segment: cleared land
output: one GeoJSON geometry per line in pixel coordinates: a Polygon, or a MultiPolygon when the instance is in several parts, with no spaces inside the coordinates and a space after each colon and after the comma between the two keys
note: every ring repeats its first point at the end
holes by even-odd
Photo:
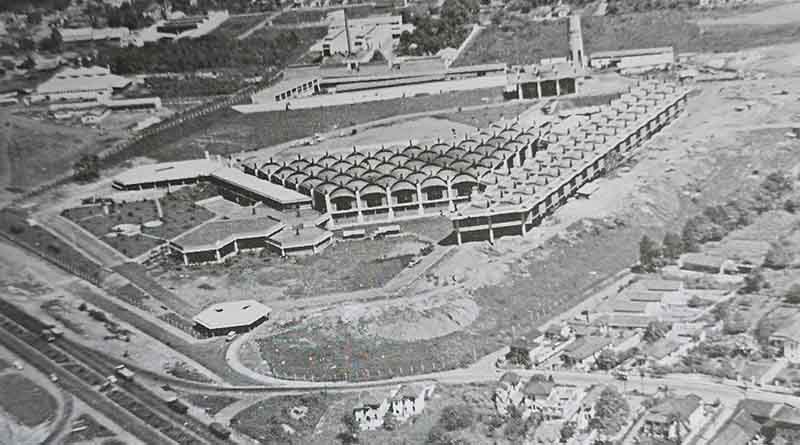
{"type": "MultiPolygon", "coordinates": [[[[799,38],[800,32],[796,25],[799,20],[796,14],[793,19],[770,22],[763,20],[702,20],[700,26],[697,21],[708,17],[709,13],[671,10],[621,15],[584,17],[582,21],[586,54],[601,51],[666,46],[673,46],[676,52],[728,52],[770,44],[794,42],[799,38]]],[[[491,25],[466,49],[454,64],[458,66],[492,62],[500,60],[510,63],[534,63],[545,57],[559,57],[568,54],[567,28],[566,20],[551,22],[531,22],[514,17],[498,25],[491,25]]],[[[775,15],[765,11],[768,16],[775,15]]]]}
{"type": "Polygon", "coordinates": [[[332,403],[336,402],[341,396],[320,394],[309,394],[298,396],[276,396],[257,403],[236,414],[232,420],[237,430],[265,445],[293,445],[306,444],[309,436],[314,432],[317,425],[332,403]]]}
{"type": "Polygon", "coordinates": [[[21,424],[30,427],[36,426],[53,419],[58,408],[56,399],[48,392],[23,375],[17,374],[8,374],[0,376],[0,396],[0,408],[21,424]]]}

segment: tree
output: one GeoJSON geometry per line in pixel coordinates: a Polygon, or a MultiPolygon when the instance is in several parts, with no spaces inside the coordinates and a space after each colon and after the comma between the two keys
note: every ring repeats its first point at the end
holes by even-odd
{"type": "Polygon", "coordinates": [[[61,50],[63,41],[60,33],[57,29],[53,28],[49,36],[40,41],[39,46],[41,50],[51,52],[60,52],[61,50]]]}
{"type": "Polygon", "coordinates": [[[800,304],[800,284],[793,284],[787,291],[784,295],[784,302],[791,304],[800,304]]]}
{"type": "Polygon", "coordinates": [[[662,244],[662,253],[666,258],[673,259],[677,259],[683,252],[684,246],[681,237],[677,233],[673,232],[667,232],[664,237],[662,244]]]}
{"type": "Polygon", "coordinates": [[[603,370],[609,370],[614,368],[619,365],[619,360],[617,354],[613,351],[609,349],[603,349],[597,356],[595,363],[598,369],[603,370]]]}
{"type": "Polygon", "coordinates": [[[443,427],[445,431],[453,431],[465,428],[471,425],[474,421],[475,415],[472,407],[468,405],[449,405],[444,408],[439,419],[438,424],[443,427]]]}
{"type": "Polygon", "coordinates": [[[658,267],[658,260],[661,255],[661,249],[659,245],[645,234],[639,243],[640,263],[645,270],[652,271],[658,267]]]}
{"type": "Polygon", "coordinates": [[[723,333],[727,335],[735,335],[743,333],[747,331],[748,325],[741,312],[735,312],[725,319],[723,323],[723,333]]]}
{"type": "Polygon", "coordinates": [[[513,344],[509,351],[505,357],[508,363],[515,365],[519,365],[527,367],[531,365],[530,352],[526,348],[522,347],[514,347],[513,344]]]}
{"type": "Polygon", "coordinates": [[[97,155],[84,154],[73,166],[74,174],[73,176],[76,181],[83,182],[88,182],[99,178],[99,159],[97,155]]]}
{"type": "Polygon", "coordinates": [[[793,190],[793,179],[789,176],[781,172],[772,172],[764,180],[761,187],[774,198],[780,197],[780,196],[793,190]]]}
{"type": "Polygon", "coordinates": [[[595,404],[595,416],[589,421],[589,426],[607,435],[613,435],[619,432],[625,424],[630,413],[630,407],[624,396],[611,386],[606,386],[600,394],[595,404]]]}
{"type": "Polygon", "coordinates": [[[773,269],[783,269],[789,266],[793,260],[793,254],[791,246],[787,240],[780,240],[782,241],[772,242],[764,260],[764,266],[773,269]]]}
{"type": "Polygon", "coordinates": [[[768,287],[768,284],[765,277],[763,273],[760,269],[753,269],[749,274],[744,277],[744,286],[740,289],[740,293],[757,293],[761,291],[761,289],[768,287]]]}
{"type": "Polygon", "coordinates": [[[577,426],[576,422],[572,421],[566,421],[562,426],[560,431],[561,441],[563,443],[569,442],[567,441],[574,436],[577,430],[577,426]]]}
{"type": "Polygon", "coordinates": [[[399,420],[395,414],[394,414],[393,410],[389,409],[384,417],[384,428],[388,431],[392,431],[396,430],[399,426],[399,420]]]}
{"type": "Polygon", "coordinates": [[[800,204],[797,200],[793,199],[787,199],[784,204],[784,210],[789,213],[794,214],[797,212],[798,208],[800,208],[800,204]]]}
{"type": "Polygon", "coordinates": [[[671,326],[668,322],[658,321],[651,321],[647,326],[643,335],[643,340],[649,343],[653,343],[666,336],[670,330],[671,326]]]}
{"type": "Polygon", "coordinates": [[[26,20],[27,24],[32,25],[37,25],[41,23],[43,17],[42,13],[38,11],[34,11],[34,12],[29,13],[26,18],[26,20]]]}
{"type": "Polygon", "coordinates": [[[725,233],[721,226],[711,221],[705,214],[689,218],[684,225],[681,236],[683,245],[686,251],[699,251],[699,245],[708,241],[714,241],[722,239],[725,233]]]}

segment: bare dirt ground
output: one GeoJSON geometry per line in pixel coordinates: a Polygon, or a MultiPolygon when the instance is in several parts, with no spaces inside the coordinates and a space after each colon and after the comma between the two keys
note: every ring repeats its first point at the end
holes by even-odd
{"type": "Polygon", "coordinates": [[[701,25],[774,25],[796,23],[800,14],[800,3],[790,3],[780,4],[758,11],[727,17],[700,19],[696,22],[701,25]]]}

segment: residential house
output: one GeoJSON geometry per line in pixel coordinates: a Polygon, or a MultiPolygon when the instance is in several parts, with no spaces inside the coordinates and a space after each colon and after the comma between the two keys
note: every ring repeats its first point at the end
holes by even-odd
{"type": "Polygon", "coordinates": [[[497,412],[501,415],[508,415],[508,411],[511,406],[518,407],[523,403],[524,396],[521,391],[522,387],[522,382],[520,378],[516,373],[510,372],[506,372],[501,377],[495,386],[493,398],[497,412]]]}
{"type": "Polygon", "coordinates": [[[424,411],[426,402],[431,398],[435,389],[435,383],[427,384],[415,384],[405,385],[395,394],[390,403],[390,409],[399,421],[403,421],[420,414],[424,411]]]}
{"type": "Polygon", "coordinates": [[[396,391],[392,391],[389,397],[375,393],[369,393],[363,396],[358,406],[352,410],[356,421],[362,431],[370,430],[374,430],[382,427],[384,422],[384,418],[390,407],[390,399],[395,396],[396,391]]]}
{"type": "Polygon", "coordinates": [[[534,375],[521,390],[523,397],[522,406],[524,418],[528,418],[533,411],[542,411],[541,405],[549,396],[551,392],[556,385],[552,379],[546,379],[538,375],[534,375]]]}
{"type": "Polygon", "coordinates": [[[707,445],[750,445],[760,436],[761,425],[753,419],[749,412],[745,410],[740,410],[729,419],[725,423],[707,445]]]}
{"type": "Polygon", "coordinates": [[[686,253],[681,256],[680,262],[681,268],[685,270],[715,274],[721,274],[723,271],[723,267],[726,263],[726,259],[722,257],[709,255],[701,253],[686,253]]]}
{"type": "Polygon", "coordinates": [[[530,410],[541,413],[545,420],[553,420],[570,419],[577,413],[580,407],[580,403],[584,395],[584,390],[573,386],[554,385],[546,396],[541,395],[530,403],[530,410]]]}
{"type": "Polygon", "coordinates": [[[545,338],[552,341],[563,341],[568,339],[571,337],[572,333],[570,326],[564,323],[562,324],[552,324],[548,326],[544,333],[545,338]]]}
{"type": "Polygon", "coordinates": [[[593,366],[598,354],[603,350],[609,348],[612,344],[612,339],[601,336],[587,336],[578,339],[563,350],[561,355],[562,361],[566,366],[573,366],[585,369],[589,369],[593,366]]]}
{"type": "Polygon", "coordinates": [[[602,385],[596,385],[589,388],[578,404],[577,412],[575,414],[572,419],[576,422],[577,431],[584,431],[589,429],[589,422],[595,415],[595,405],[605,387],[602,385]]]}
{"type": "Polygon", "coordinates": [[[790,321],[780,328],[769,337],[769,341],[781,348],[783,355],[789,363],[796,364],[800,364],[800,316],[795,316],[790,321]]]}
{"type": "Polygon", "coordinates": [[[697,430],[704,422],[704,412],[702,400],[699,396],[691,394],[684,397],[671,397],[654,406],[646,413],[644,423],[640,431],[642,435],[679,441],[693,431],[697,430]]]}

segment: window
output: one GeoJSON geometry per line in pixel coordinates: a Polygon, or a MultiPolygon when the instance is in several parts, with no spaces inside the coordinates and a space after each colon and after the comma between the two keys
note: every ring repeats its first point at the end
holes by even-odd
{"type": "Polygon", "coordinates": [[[428,200],[436,200],[443,199],[443,189],[439,188],[435,189],[432,189],[427,192],[427,196],[428,200]]]}
{"type": "Polygon", "coordinates": [[[402,204],[409,203],[413,202],[413,194],[410,192],[405,191],[407,192],[401,192],[397,194],[397,203],[402,204]]]}

